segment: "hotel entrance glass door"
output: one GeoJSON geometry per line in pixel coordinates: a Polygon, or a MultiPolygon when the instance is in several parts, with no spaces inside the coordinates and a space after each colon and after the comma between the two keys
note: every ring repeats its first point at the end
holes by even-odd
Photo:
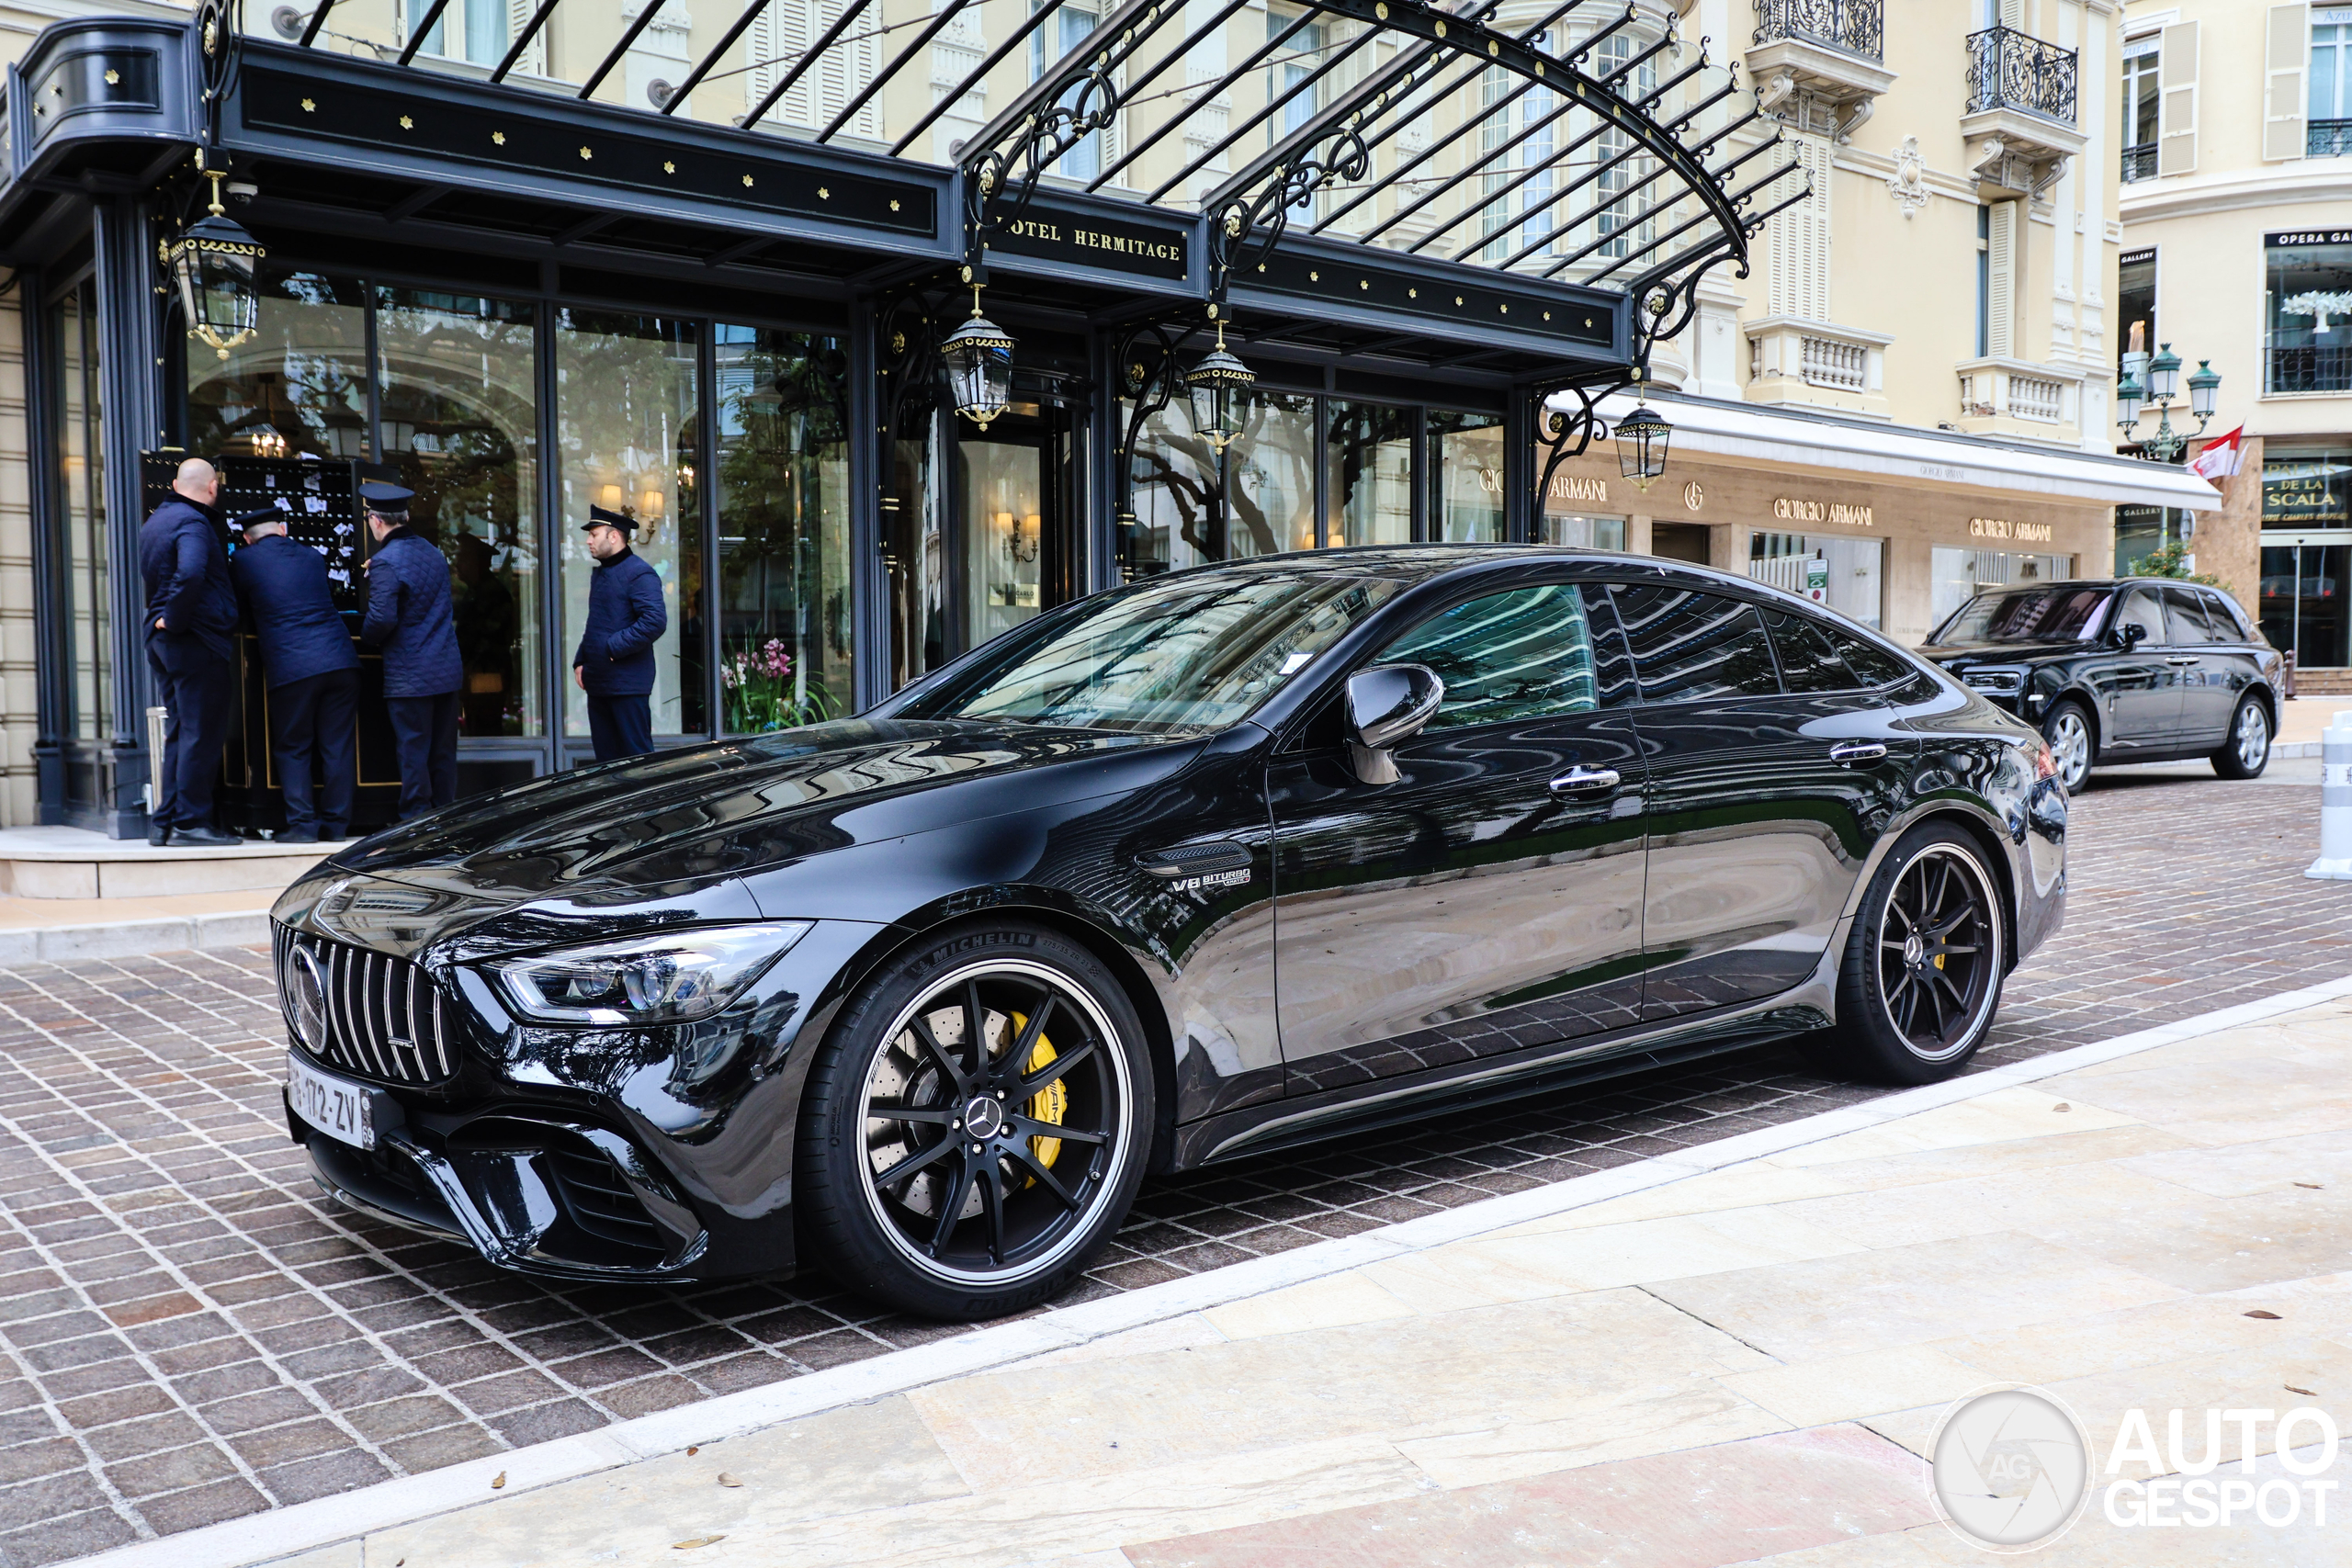
{"type": "Polygon", "coordinates": [[[2264,637],[2275,647],[2294,652],[2298,669],[2337,669],[2352,665],[2352,617],[2346,616],[2347,577],[2352,577],[2352,542],[2265,544],[2261,551],[2259,624],[2264,637]]]}

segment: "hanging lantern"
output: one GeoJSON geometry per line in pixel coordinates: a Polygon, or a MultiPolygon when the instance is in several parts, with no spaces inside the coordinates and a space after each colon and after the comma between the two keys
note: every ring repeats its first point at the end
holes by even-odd
{"type": "Polygon", "coordinates": [[[1671,432],[1670,423],[1642,402],[1617,423],[1615,438],[1619,453],[1622,476],[1634,481],[1644,493],[1665,470],[1671,432]]]}
{"type": "Polygon", "coordinates": [[[940,347],[956,412],[973,421],[982,430],[1009,409],[1013,339],[981,314],[978,299],[979,287],[974,286],[973,315],[944,341],[940,347]]]}
{"type": "Polygon", "coordinates": [[[1194,431],[1220,456],[1241,433],[1250,390],[1255,381],[1254,373],[1225,346],[1225,321],[1219,321],[1216,346],[1185,377],[1194,431]]]}
{"type": "Polygon", "coordinates": [[[226,216],[220,197],[220,183],[226,171],[204,170],[214,185],[209,212],[173,241],[159,244],[160,259],[175,282],[191,337],[202,340],[226,361],[232,349],[253,336],[256,331],[258,300],[256,268],[266,251],[243,228],[226,216]]]}

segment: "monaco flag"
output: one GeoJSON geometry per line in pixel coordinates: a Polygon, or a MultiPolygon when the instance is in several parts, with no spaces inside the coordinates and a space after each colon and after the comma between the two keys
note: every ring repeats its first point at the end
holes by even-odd
{"type": "Polygon", "coordinates": [[[2188,470],[2211,481],[2236,475],[2241,468],[2243,425],[2206,445],[2199,454],[2186,465],[2188,470]]]}

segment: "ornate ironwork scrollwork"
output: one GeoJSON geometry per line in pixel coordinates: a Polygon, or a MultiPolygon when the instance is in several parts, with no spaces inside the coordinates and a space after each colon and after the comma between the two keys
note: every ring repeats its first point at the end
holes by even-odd
{"type": "MultiPolygon", "coordinates": [[[[220,110],[232,86],[240,60],[243,35],[243,0],[204,0],[198,11],[199,48],[198,68],[206,125],[205,152],[219,149],[220,110]]],[[[199,165],[203,164],[203,152],[199,152],[199,165]]]]}
{"type": "Polygon", "coordinates": [[[1291,214],[1308,206],[1317,193],[1332,180],[1361,182],[1370,172],[1372,154],[1358,123],[1349,123],[1318,150],[1311,149],[1292,163],[1277,166],[1266,183],[1230,200],[1215,215],[1209,237],[1212,298],[1221,312],[1230,275],[1258,264],[1270,255],[1286,231],[1291,214]]]}
{"type": "Polygon", "coordinates": [[[1178,354],[1198,329],[1196,325],[1177,326],[1169,321],[1154,318],[1132,325],[1114,342],[1113,362],[1116,395],[1134,400],[1116,453],[1118,466],[1114,480],[1116,525],[1123,530],[1135,526],[1133,456],[1140,442],[1146,422],[1169,407],[1181,382],[1178,354]]]}

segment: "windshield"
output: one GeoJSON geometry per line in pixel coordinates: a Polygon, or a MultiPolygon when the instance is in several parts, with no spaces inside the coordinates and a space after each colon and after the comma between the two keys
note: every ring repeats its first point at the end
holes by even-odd
{"type": "Polygon", "coordinates": [[[2009,643],[2091,640],[2099,634],[2111,590],[2098,587],[2052,587],[1984,593],[1964,605],[1929,638],[1929,647],[1983,642],[2009,643]]]}
{"type": "Polygon", "coordinates": [[[908,717],[994,719],[1152,732],[1223,728],[1245,717],[1324,649],[1402,589],[1400,581],[1344,574],[1317,566],[1295,570],[1186,575],[1101,596],[1035,639],[1008,637],[1005,655],[936,693],[919,697],[903,712],[908,717]]]}

